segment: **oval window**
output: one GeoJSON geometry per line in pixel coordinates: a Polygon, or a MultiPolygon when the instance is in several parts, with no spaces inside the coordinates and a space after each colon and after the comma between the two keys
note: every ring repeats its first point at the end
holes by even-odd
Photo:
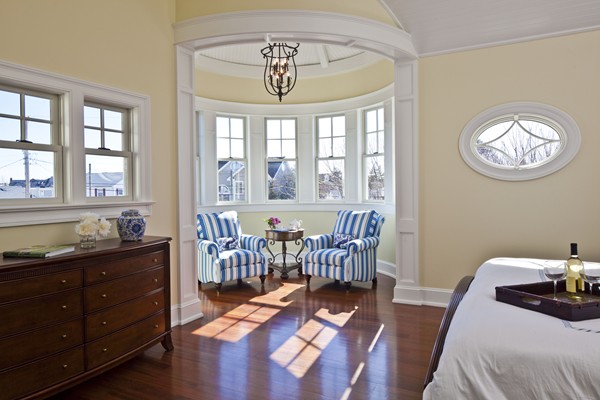
{"type": "Polygon", "coordinates": [[[494,178],[506,180],[522,180],[538,178],[552,173],[565,166],[575,155],[579,149],[580,139],[579,131],[575,121],[562,111],[546,105],[529,103],[514,103],[490,109],[482,113],[469,122],[461,134],[460,143],[461,154],[466,163],[478,172],[494,178]]]}

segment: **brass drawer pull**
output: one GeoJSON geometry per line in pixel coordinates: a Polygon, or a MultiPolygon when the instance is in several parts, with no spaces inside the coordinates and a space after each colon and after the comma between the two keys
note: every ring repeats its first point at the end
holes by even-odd
{"type": "Polygon", "coordinates": [[[155,257],[153,260],[154,263],[157,263],[158,261],[157,257],[156,259],[155,257]]]}
{"type": "Polygon", "coordinates": [[[157,283],[158,281],[158,279],[156,278],[154,278],[154,282],[157,283]]]}
{"type": "Polygon", "coordinates": [[[160,304],[156,301],[154,301],[154,305],[158,306],[156,305],[160,304]]]}
{"type": "Polygon", "coordinates": [[[107,294],[102,294],[101,297],[103,298],[107,298],[107,294]]]}
{"type": "Polygon", "coordinates": [[[102,276],[106,276],[106,272],[104,271],[102,271],[101,274],[102,276]]]}
{"type": "Polygon", "coordinates": [[[101,324],[101,325],[106,326],[107,324],[107,322],[106,321],[102,321],[101,324]]]}
{"type": "Polygon", "coordinates": [[[106,352],[109,350],[107,348],[103,348],[102,351],[102,352],[106,352]]]}
{"type": "Polygon", "coordinates": [[[61,280],[61,284],[66,284],[67,282],[67,280],[63,280],[65,279],[61,280]]]}
{"type": "Polygon", "coordinates": [[[66,369],[68,366],[68,364],[63,364],[62,367],[64,369],[66,369]]]}
{"type": "Polygon", "coordinates": [[[65,310],[68,308],[67,305],[65,305],[61,306],[62,309],[65,310]]]}
{"type": "Polygon", "coordinates": [[[67,338],[67,334],[63,334],[61,337],[63,338],[61,339],[66,339],[67,338]]]}
{"type": "Polygon", "coordinates": [[[154,328],[159,328],[159,326],[160,325],[156,324],[155,323],[154,328]]]}

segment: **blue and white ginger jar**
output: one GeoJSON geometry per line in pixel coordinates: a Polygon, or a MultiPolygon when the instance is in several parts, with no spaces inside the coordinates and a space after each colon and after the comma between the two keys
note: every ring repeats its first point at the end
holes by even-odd
{"type": "Polygon", "coordinates": [[[117,231],[122,241],[137,241],[141,240],[144,234],[146,226],[146,222],[143,216],[135,209],[123,210],[121,214],[117,219],[117,231]]]}

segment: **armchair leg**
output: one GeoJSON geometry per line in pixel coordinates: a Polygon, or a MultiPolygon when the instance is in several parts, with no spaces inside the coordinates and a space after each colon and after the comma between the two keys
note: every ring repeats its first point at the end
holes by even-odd
{"type": "Polygon", "coordinates": [[[344,282],[345,286],[346,292],[349,292],[351,286],[351,282],[347,281],[349,282],[344,282]]]}
{"type": "Polygon", "coordinates": [[[217,283],[215,284],[217,292],[220,293],[221,287],[222,287],[222,283],[217,283]]]}
{"type": "Polygon", "coordinates": [[[308,287],[310,285],[310,281],[312,277],[311,275],[305,275],[305,279],[308,287]]]}
{"type": "Polygon", "coordinates": [[[242,286],[242,279],[237,279],[237,286],[240,287],[242,286]]]}
{"type": "Polygon", "coordinates": [[[377,278],[378,277],[375,277],[372,281],[373,285],[377,285],[377,281],[378,283],[377,278]]]}
{"type": "Polygon", "coordinates": [[[259,277],[261,282],[261,286],[264,286],[264,284],[266,276],[264,275],[260,275],[259,277]]]}
{"type": "Polygon", "coordinates": [[[337,287],[340,283],[340,280],[336,279],[334,282],[334,283],[337,287]]]}

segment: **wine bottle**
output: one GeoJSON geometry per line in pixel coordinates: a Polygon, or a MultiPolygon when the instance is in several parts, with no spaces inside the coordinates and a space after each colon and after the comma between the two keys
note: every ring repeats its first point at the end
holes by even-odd
{"type": "Polygon", "coordinates": [[[570,243],[570,256],[567,260],[567,268],[566,285],[567,297],[574,300],[581,300],[582,298],[577,292],[578,287],[581,288],[581,283],[582,279],[579,272],[582,267],[582,263],[578,256],[577,243],[570,243]]]}

